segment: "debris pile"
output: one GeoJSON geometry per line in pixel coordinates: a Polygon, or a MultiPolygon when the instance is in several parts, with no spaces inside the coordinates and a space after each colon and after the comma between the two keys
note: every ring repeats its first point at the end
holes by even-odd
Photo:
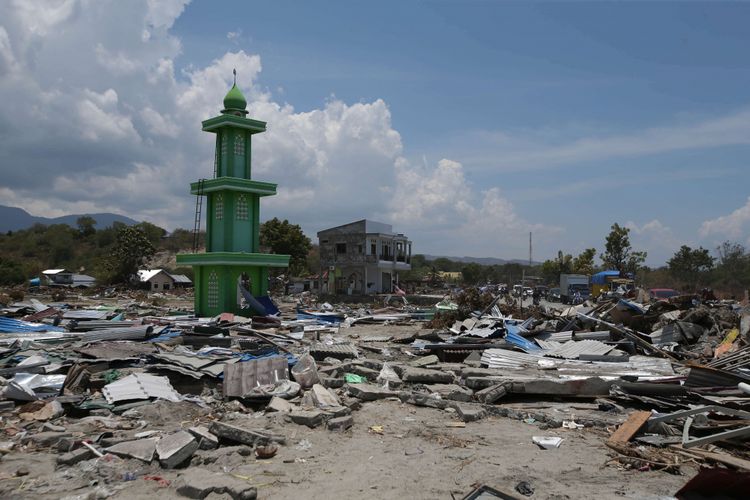
{"type": "MultiPolygon", "coordinates": [[[[555,310],[548,306],[527,309],[528,317],[514,317],[498,299],[447,328],[423,328],[436,309],[403,306],[374,309],[352,306],[300,306],[273,317],[245,318],[226,313],[214,318],[198,318],[168,310],[158,315],[147,305],[131,303],[82,308],[32,299],[0,309],[0,415],[3,425],[0,453],[57,453],[57,479],[67,478],[70,489],[97,487],[105,494],[121,487],[113,475],[122,471],[196,499],[213,493],[254,499],[259,485],[216,470],[212,465],[230,453],[266,461],[294,445],[298,426],[332,433],[348,433],[356,424],[381,434],[382,425],[356,421],[361,405],[378,400],[451,412],[456,427],[489,418],[510,417],[540,426],[532,442],[547,451],[566,446],[558,430],[599,429],[612,453],[611,466],[679,472],[682,462],[716,464],[729,469],[750,470],[750,309],[735,302],[701,302],[688,298],[645,304],[621,298],[555,310]],[[564,411],[524,410],[530,400],[568,408],[570,400],[590,411],[574,416],[564,411]]],[[[442,310],[456,310],[444,299],[442,310]]]]}

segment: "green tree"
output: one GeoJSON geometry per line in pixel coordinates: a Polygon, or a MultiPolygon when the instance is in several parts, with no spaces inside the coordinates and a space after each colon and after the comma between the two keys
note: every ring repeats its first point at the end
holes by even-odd
{"type": "Polygon", "coordinates": [[[312,244],[310,240],[302,231],[301,226],[292,224],[287,220],[280,221],[278,218],[274,218],[261,224],[260,231],[260,245],[269,249],[273,253],[290,255],[290,260],[289,273],[293,275],[297,276],[305,272],[308,254],[312,248],[312,244]]]}
{"type": "Polygon", "coordinates": [[[705,282],[705,278],[709,271],[713,268],[715,259],[709,255],[709,251],[701,247],[697,249],[693,249],[684,244],[667,263],[670,273],[675,278],[683,285],[693,290],[697,289],[700,283],[705,282]]]}
{"type": "Polygon", "coordinates": [[[483,268],[480,264],[474,263],[469,263],[464,265],[461,270],[463,281],[466,284],[474,285],[479,283],[482,278],[483,274],[483,268]]]}
{"type": "Polygon", "coordinates": [[[166,230],[149,222],[144,221],[134,225],[135,228],[141,230],[148,239],[154,247],[158,247],[161,243],[162,239],[166,236],[167,232],[166,230]]]}
{"type": "Polygon", "coordinates": [[[591,275],[595,270],[594,259],[596,255],[596,249],[593,248],[586,249],[573,259],[572,266],[572,273],[591,275]]]}
{"type": "Polygon", "coordinates": [[[558,252],[557,258],[548,260],[542,263],[540,271],[545,282],[552,283],[560,282],[559,281],[560,274],[568,274],[572,272],[572,255],[563,253],[561,249],[558,252]]]}
{"type": "Polygon", "coordinates": [[[0,285],[13,285],[23,283],[25,280],[25,275],[23,269],[18,263],[8,259],[0,257],[0,285]]]}
{"type": "Polygon", "coordinates": [[[630,229],[619,225],[618,223],[614,223],[611,227],[611,231],[605,241],[605,253],[600,256],[606,269],[612,269],[620,271],[620,273],[630,273],[635,274],[639,267],[645,260],[647,256],[647,252],[643,251],[634,251],[631,246],[629,238],[630,229]]]}
{"type": "Polygon", "coordinates": [[[80,217],[76,220],[76,224],[78,229],[79,235],[85,238],[95,234],[97,221],[93,217],[86,215],[80,217]]]}
{"type": "Polygon", "coordinates": [[[715,274],[714,282],[719,286],[734,294],[742,293],[742,290],[746,288],[750,282],[750,256],[743,245],[727,241],[718,246],[717,251],[719,256],[715,274]]]}
{"type": "Polygon", "coordinates": [[[110,255],[107,260],[107,281],[114,283],[121,283],[130,281],[136,275],[139,268],[150,258],[155,254],[155,248],[144,231],[134,225],[133,227],[123,225],[117,232],[116,241],[110,255]]]}

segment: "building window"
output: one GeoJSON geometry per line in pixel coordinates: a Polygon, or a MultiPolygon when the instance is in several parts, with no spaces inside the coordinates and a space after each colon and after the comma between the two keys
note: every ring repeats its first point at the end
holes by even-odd
{"type": "Polygon", "coordinates": [[[377,255],[377,244],[375,239],[371,239],[370,242],[371,247],[370,250],[370,254],[373,255],[377,255]]]}
{"type": "Polygon", "coordinates": [[[214,170],[215,174],[218,174],[219,166],[219,151],[220,150],[216,149],[215,153],[214,170]]]}
{"type": "Polygon", "coordinates": [[[234,139],[234,155],[244,156],[245,152],[244,133],[242,132],[236,132],[234,139]]]}
{"type": "Polygon", "coordinates": [[[154,282],[156,283],[153,283],[153,289],[158,289],[158,283],[154,282]]]}
{"type": "Polygon", "coordinates": [[[218,308],[219,304],[219,288],[218,279],[217,275],[215,271],[211,271],[208,278],[207,295],[207,304],[209,308],[218,308]]]}
{"type": "Polygon", "coordinates": [[[358,245],[358,253],[361,254],[363,253],[363,245],[358,245]]]}
{"type": "Polygon", "coordinates": [[[226,133],[222,133],[221,136],[221,155],[222,157],[226,157],[228,146],[228,137],[226,133]]]}
{"type": "Polygon", "coordinates": [[[336,246],[336,254],[346,254],[346,243],[337,243],[336,246]]]}
{"type": "Polygon", "coordinates": [[[247,200],[245,194],[240,194],[237,199],[236,220],[248,220],[248,205],[247,200]]]}
{"type": "Polygon", "coordinates": [[[217,194],[215,200],[215,216],[216,220],[222,220],[223,218],[223,198],[222,194],[217,194]]]}
{"type": "Polygon", "coordinates": [[[170,289],[170,285],[167,283],[166,282],[163,286],[163,290],[168,290],[170,289]]]}

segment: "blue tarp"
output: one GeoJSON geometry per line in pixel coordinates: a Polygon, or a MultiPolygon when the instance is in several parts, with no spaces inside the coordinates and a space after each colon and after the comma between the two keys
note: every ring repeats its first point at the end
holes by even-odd
{"type": "Polygon", "coordinates": [[[616,270],[606,270],[595,274],[591,276],[591,283],[594,284],[604,285],[607,284],[607,277],[620,277],[620,272],[616,270]]]}

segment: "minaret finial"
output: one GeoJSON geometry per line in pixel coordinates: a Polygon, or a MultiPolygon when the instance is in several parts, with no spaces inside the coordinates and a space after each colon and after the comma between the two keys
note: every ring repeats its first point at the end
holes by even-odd
{"type": "Polygon", "coordinates": [[[237,74],[236,69],[237,68],[233,69],[234,81],[234,85],[236,85],[236,76],[237,74]]]}

